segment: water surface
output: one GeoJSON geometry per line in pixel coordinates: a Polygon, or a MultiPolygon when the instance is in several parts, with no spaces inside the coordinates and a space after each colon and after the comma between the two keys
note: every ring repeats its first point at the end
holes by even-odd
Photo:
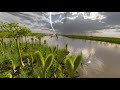
{"type": "Polygon", "coordinates": [[[84,65],[83,67],[78,69],[79,74],[80,72],[80,77],[93,78],[115,78],[120,77],[120,70],[119,72],[120,66],[120,45],[116,44],[106,43],[108,42],[92,41],[88,40],[74,39],[69,38],[65,37],[59,36],[58,41],[54,38],[56,37],[45,36],[42,40],[42,43],[45,39],[46,40],[48,45],[50,46],[54,46],[58,45],[60,49],[61,48],[64,48],[66,43],[67,45],[68,43],[68,50],[70,51],[70,55],[74,55],[74,56],[82,52],[83,54],[83,59],[86,60],[91,60],[91,63],[87,64],[89,65],[84,65]]]}

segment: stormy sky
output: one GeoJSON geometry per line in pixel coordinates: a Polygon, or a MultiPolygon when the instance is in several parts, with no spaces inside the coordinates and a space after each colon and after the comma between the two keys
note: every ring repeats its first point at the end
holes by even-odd
{"type": "MultiPolygon", "coordinates": [[[[120,12],[52,12],[52,20],[53,26],[57,32],[65,34],[88,34],[105,36],[105,35],[117,37],[120,37],[120,12]]],[[[49,19],[49,12],[0,12],[0,22],[17,22],[21,24],[19,25],[24,25],[29,28],[34,32],[48,33],[52,32],[49,19]]]]}

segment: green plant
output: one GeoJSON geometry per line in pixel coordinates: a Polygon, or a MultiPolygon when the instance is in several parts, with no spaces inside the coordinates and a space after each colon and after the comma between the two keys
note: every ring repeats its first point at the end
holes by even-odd
{"type": "Polygon", "coordinates": [[[42,67],[43,69],[45,65],[45,63],[44,58],[41,52],[40,51],[36,51],[34,55],[34,60],[37,61],[38,66],[42,67]]]}
{"type": "Polygon", "coordinates": [[[54,55],[53,54],[49,54],[46,58],[45,61],[45,65],[44,69],[45,71],[49,69],[52,64],[54,57],[54,55]]]}
{"type": "Polygon", "coordinates": [[[68,45],[67,43],[65,48],[67,51],[68,45]]]}
{"type": "Polygon", "coordinates": [[[44,44],[46,44],[46,40],[44,40],[44,44]]]}
{"type": "Polygon", "coordinates": [[[52,64],[54,57],[54,55],[53,54],[49,54],[46,58],[45,60],[41,52],[40,51],[36,51],[35,54],[34,59],[37,60],[38,64],[38,67],[39,65],[42,69],[43,73],[43,78],[47,77],[46,76],[46,72],[50,67],[52,64]]]}
{"type": "Polygon", "coordinates": [[[12,70],[14,74],[15,72],[15,67],[16,69],[14,62],[13,64],[13,60],[10,60],[12,65],[12,70]]]}
{"type": "Polygon", "coordinates": [[[16,38],[15,41],[16,39],[17,48],[20,60],[20,64],[22,65],[19,66],[24,67],[25,66],[22,60],[22,57],[20,49],[18,40],[16,38]]]}
{"type": "Polygon", "coordinates": [[[0,78],[12,78],[12,74],[8,71],[7,71],[3,73],[0,73],[0,78]]]}
{"type": "Polygon", "coordinates": [[[67,57],[64,61],[65,66],[70,78],[73,78],[74,76],[74,72],[76,72],[77,68],[81,65],[82,57],[82,53],[81,55],[77,55],[77,56],[74,61],[73,58],[71,56],[67,57]]]}
{"type": "Polygon", "coordinates": [[[43,34],[39,34],[35,36],[39,39],[39,44],[41,44],[41,38],[45,36],[43,34]]]}
{"type": "Polygon", "coordinates": [[[68,73],[71,79],[74,75],[74,71],[73,73],[74,67],[74,66],[73,62],[71,58],[66,58],[65,61],[65,66],[68,73]]]}
{"type": "Polygon", "coordinates": [[[2,55],[3,57],[5,53],[4,52],[3,42],[2,41],[0,42],[2,50],[1,53],[2,51],[2,55]]]}
{"type": "Polygon", "coordinates": [[[79,66],[80,64],[81,66],[82,57],[82,53],[81,55],[77,55],[77,56],[74,61],[74,73],[76,71],[79,66]]]}

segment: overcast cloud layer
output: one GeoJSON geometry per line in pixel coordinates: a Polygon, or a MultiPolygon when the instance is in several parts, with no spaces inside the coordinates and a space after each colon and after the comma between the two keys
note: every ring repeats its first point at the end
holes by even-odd
{"type": "MultiPolygon", "coordinates": [[[[117,33],[116,36],[120,31],[120,12],[66,12],[68,13],[62,12],[53,12],[52,14],[52,18],[53,26],[58,32],[65,33],[79,33],[83,32],[104,33],[108,32],[108,35],[111,32],[117,33]],[[67,19],[64,17],[67,16],[67,19]]],[[[49,12],[0,12],[0,22],[17,22],[21,24],[21,25],[25,25],[25,26],[30,28],[32,31],[37,32],[48,32],[52,31],[50,26],[49,19],[49,12]]]]}

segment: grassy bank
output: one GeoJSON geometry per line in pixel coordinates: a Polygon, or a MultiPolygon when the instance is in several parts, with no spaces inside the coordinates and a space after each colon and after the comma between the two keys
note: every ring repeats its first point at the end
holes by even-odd
{"type": "Polygon", "coordinates": [[[85,36],[71,35],[61,35],[69,38],[78,39],[82,39],[89,40],[100,41],[112,43],[120,44],[120,38],[115,38],[109,37],[105,37],[91,36],[85,36]]]}

